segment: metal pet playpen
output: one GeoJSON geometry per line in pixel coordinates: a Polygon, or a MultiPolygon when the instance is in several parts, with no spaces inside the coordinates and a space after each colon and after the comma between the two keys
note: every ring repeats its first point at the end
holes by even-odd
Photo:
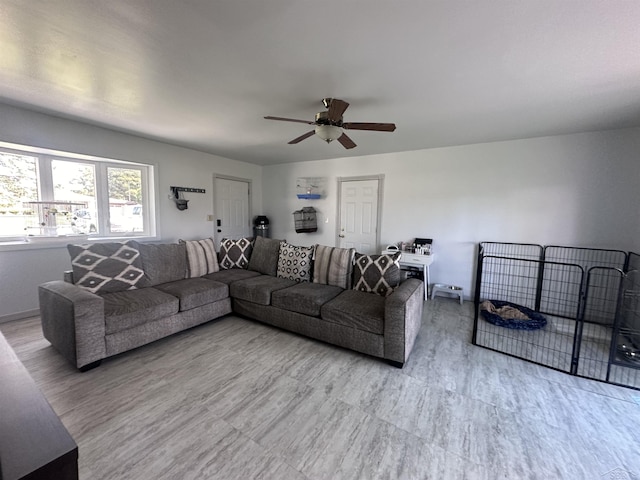
{"type": "Polygon", "coordinates": [[[575,375],[633,388],[640,389],[640,255],[616,250],[490,242],[482,242],[479,246],[476,279],[473,343],[477,345],[575,375]],[[513,307],[509,312],[526,313],[523,320],[504,320],[491,312],[495,312],[495,305],[513,307]]]}

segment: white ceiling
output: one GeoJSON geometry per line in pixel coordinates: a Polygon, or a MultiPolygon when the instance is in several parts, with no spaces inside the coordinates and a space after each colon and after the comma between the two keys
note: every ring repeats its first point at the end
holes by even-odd
{"type": "Polygon", "coordinates": [[[0,101],[261,165],[401,151],[640,125],[640,0],[447,0],[27,0],[0,0],[0,101]],[[342,98],[352,104],[343,117],[350,122],[395,122],[395,133],[348,131],[358,147],[347,151],[337,141],[327,145],[315,136],[293,146],[286,143],[312,128],[307,125],[263,120],[268,115],[312,120],[324,97],[342,98]]]}

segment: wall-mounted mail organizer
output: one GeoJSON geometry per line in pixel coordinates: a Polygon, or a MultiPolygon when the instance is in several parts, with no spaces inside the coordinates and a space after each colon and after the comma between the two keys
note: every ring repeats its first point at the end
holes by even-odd
{"type": "Polygon", "coordinates": [[[183,192],[194,193],[205,193],[205,189],[186,187],[170,186],[170,189],[174,197],[173,199],[175,202],[178,210],[186,210],[188,207],[188,200],[184,198],[183,192]]]}
{"type": "Polygon", "coordinates": [[[201,193],[206,193],[205,189],[196,188],[184,187],[171,186],[170,188],[172,192],[176,193],[180,192],[201,193]]]}

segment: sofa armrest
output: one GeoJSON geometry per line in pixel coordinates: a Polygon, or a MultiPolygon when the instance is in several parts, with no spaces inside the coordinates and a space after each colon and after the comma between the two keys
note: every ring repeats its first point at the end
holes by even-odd
{"type": "Polygon", "coordinates": [[[407,360],[412,349],[416,338],[421,326],[423,309],[423,282],[417,279],[408,279],[399,285],[385,301],[384,348],[384,358],[402,364],[407,360]]]}
{"type": "Polygon", "coordinates": [[[78,368],[91,364],[106,357],[105,325],[104,312],[104,299],[99,296],[72,284],[60,280],[44,283],[38,287],[41,320],[44,337],[73,364],[78,368]]]}

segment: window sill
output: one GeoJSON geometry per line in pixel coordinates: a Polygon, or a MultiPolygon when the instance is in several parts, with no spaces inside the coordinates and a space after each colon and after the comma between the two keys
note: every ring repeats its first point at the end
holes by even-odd
{"type": "Polygon", "coordinates": [[[41,249],[51,249],[62,248],[66,249],[68,244],[77,243],[94,243],[115,242],[131,240],[135,240],[143,242],[147,242],[160,241],[161,239],[156,236],[123,236],[121,237],[95,237],[83,238],[79,240],[72,237],[65,239],[59,238],[51,241],[41,240],[37,242],[31,242],[24,240],[10,240],[4,241],[0,240],[0,252],[7,251],[32,250],[41,249]]]}

